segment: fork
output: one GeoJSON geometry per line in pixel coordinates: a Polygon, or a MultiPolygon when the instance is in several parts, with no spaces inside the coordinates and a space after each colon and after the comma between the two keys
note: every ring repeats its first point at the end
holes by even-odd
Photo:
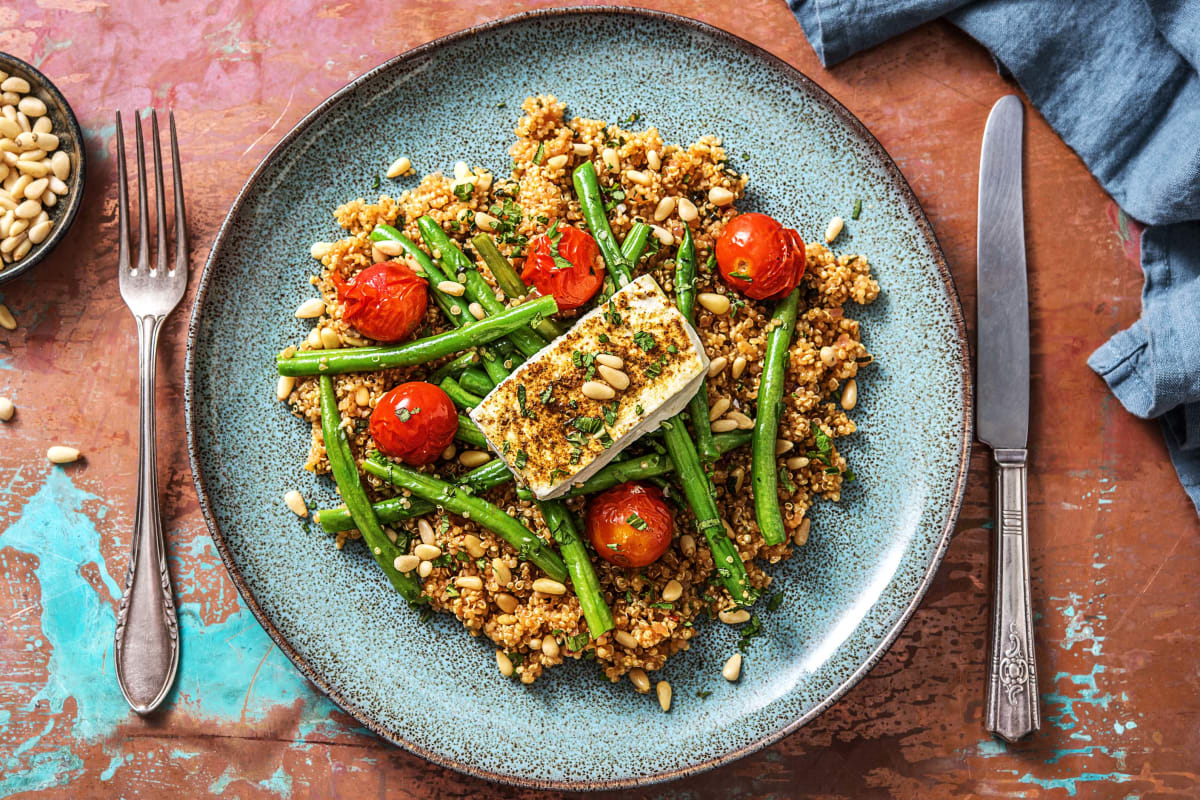
{"type": "Polygon", "coordinates": [[[140,118],[135,113],[136,149],[138,171],[139,233],[137,263],[130,266],[129,204],[122,119],[119,110],[116,115],[119,216],[119,249],[118,260],[120,293],[137,322],[139,353],[139,455],[137,497],[130,559],[116,621],[115,640],[116,673],[123,695],[135,713],[146,714],[158,707],[171,689],[178,667],[180,644],[173,590],[165,555],[157,479],[155,419],[155,367],[157,342],[162,323],[183,297],[187,286],[188,247],[183,189],[174,116],[170,113],[170,139],[174,189],[175,263],[168,269],[168,242],[162,160],[157,113],[152,111],[153,160],[156,186],[157,235],[156,266],[151,269],[149,253],[149,213],[142,127],[140,118]]]}

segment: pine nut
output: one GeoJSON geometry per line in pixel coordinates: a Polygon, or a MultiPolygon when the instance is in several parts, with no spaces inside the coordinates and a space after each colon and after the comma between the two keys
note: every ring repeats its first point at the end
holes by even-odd
{"type": "Polygon", "coordinates": [[[433,565],[431,561],[421,561],[417,569],[418,575],[422,578],[428,578],[433,570],[433,565]]]}
{"type": "Polygon", "coordinates": [[[735,380],[741,377],[745,370],[748,364],[747,359],[743,356],[739,356],[734,359],[731,370],[731,375],[735,380]]]}
{"type": "Polygon", "coordinates": [[[495,601],[498,607],[507,613],[512,613],[518,606],[518,602],[517,598],[510,594],[506,593],[500,593],[495,596],[495,601]]]}
{"type": "Polygon", "coordinates": [[[433,527],[425,518],[418,519],[418,536],[423,544],[432,545],[436,544],[436,539],[433,527]]]}
{"type": "Polygon", "coordinates": [[[311,350],[312,349],[322,349],[323,345],[320,333],[320,329],[316,328],[312,328],[306,338],[306,340],[311,350]]]}
{"type": "Polygon", "coordinates": [[[404,251],[400,243],[397,241],[385,239],[373,243],[373,248],[382,254],[393,258],[402,255],[404,251]]]}
{"type": "Polygon", "coordinates": [[[320,333],[323,349],[339,349],[341,346],[341,341],[339,335],[332,328],[321,328],[320,333]]]}
{"type": "Polygon", "coordinates": [[[61,196],[67,194],[69,187],[64,182],[52,174],[51,176],[47,178],[49,190],[56,194],[61,196]]]}
{"type": "Polygon", "coordinates": [[[660,222],[668,218],[674,212],[676,205],[676,199],[670,195],[661,199],[655,210],[653,217],[656,222],[660,222]]]}
{"type": "Polygon", "coordinates": [[[455,578],[455,586],[462,589],[482,590],[483,586],[481,579],[477,576],[460,576],[455,578]]]}
{"type": "Polygon", "coordinates": [[[731,406],[731,400],[727,397],[719,397],[710,408],[709,415],[710,422],[718,420],[728,411],[731,406]]]}
{"type": "Polygon", "coordinates": [[[587,381],[582,385],[581,390],[584,395],[589,398],[595,400],[602,401],[611,399],[615,397],[615,390],[607,384],[596,381],[587,381]]]}
{"type": "Polygon", "coordinates": [[[475,225],[481,230],[494,231],[499,227],[500,221],[495,217],[487,213],[481,211],[477,211],[474,216],[475,225]]]}
{"type": "Polygon", "coordinates": [[[480,539],[476,535],[469,534],[464,539],[464,544],[466,549],[472,558],[481,558],[486,552],[480,539]]]}
{"type": "Polygon", "coordinates": [[[0,254],[9,255],[14,252],[19,245],[28,238],[23,232],[10,236],[0,243],[0,254]]]}
{"type": "Polygon", "coordinates": [[[16,246],[12,254],[14,261],[22,259],[31,250],[33,243],[27,238],[16,246]]]}
{"type": "Polygon", "coordinates": [[[833,347],[829,346],[825,346],[821,348],[819,355],[822,362],[827,366],[834,366],[836,362],[836,353],[833,347]]]}
{"type": "Polygon", "coordinates": [[[560,649],[558,644],[553,637],[548,636],[541,641],[541,649],[544,655],[550,658],[557,658],[560,654],[560,649]]]}
{"type": "Polygon", "coordinates": [[[42,201],[43,205],[47,208],[53,208],[57,203],[58,195],[51,193],[43,194],[42,201]]]}
{"type": "Polygon", "coordinates": [[[326,310],[325,302],[320,298],[310,298],[302,303],[295,311],[295,317],[302,319],[306,319],[317,318],[323,315],[326,310]]]}
{"type": "Polygon", "coordinates": [[[24,195],[27,200],[38,200],[44,191],[45,193],[50,181],[46,178],[40,178],[27,185],[24,190],[24,195]]]}
{"type": "Polygon", "coordinates": [[[730,301],[727,296],[715,293],[704,292],[697,295],[697,300],[702,307],[714,314],[721,315],[728,313],[730,306],[730,301]]]}
{"type": "Polygon", "coordinates": [[[629,671],[628,676],[636,691],[640,693],[648,693],[651,685],[645,670],[639,667],[629,671]]]}
{"type": "Polygon", "coordinates": [[[0,117],[0,137],[11,139],[15,139],[21,132],[20,126],[14,120],[7,117],[0,117]]]}
{"type": "Polygon", "coordinates": [[[386,173],[386,177],[390,179],[402,176],[409,172],[412,168],[412,163],[410,159],[406,157],[399,157],[389,167],[386,173]]]}
{"type": "Polygon", "coordinates": [[[620,370],[602,364],[598,366],[598,373],[616,390],[622,391],[628,388],[630,380],[626,373],[620,370]]]}
{"type": "Polygon", "coordinates": [[[736,423],[738,428],[744,430],[749,430],[754,428],[754,420],[739,411],[734,410],[727,413],[727,418],[734,420],[736,423]]]}
{"type": "Polygon", "coordinates": [[[725,532],[727,537],[731,540],[736,541],[736,537],[734,532],[732,528],[726,520],[722,519],[721,521],[725,532]]]}
{"type": "Polygon", "coordinates": [[[615,369],[623,369],[624,365],[623,359],[615,355],[604,353],[596,355],[595,360],[597,364],[606,366],[615,369]]]}
{"type": "Polygon", "coordinates": [[[442,552],[441,548],[435,545],[431,545],[422,543],[414,547],[412,552],[420,559],[424,561],[431,561],[441,556],[442,552]]]}
{"type": "Polygon", "coordinates": [[[738,423],[734,420],[725,418],[713,421],[710,426],[712,433],[724,433],[731,432],[738,429],[738,423]]]}
{"type": "Polygon", "coordinates": [[[496,650],[496,659],[499,671],[506,677],[510,677],[513,673],[514,669],[512,661],[507,654],[500,650],[496,650]]]}
{"type": "Polygon", "coordinates": [[[37,216],[42,211],[42,207],[40,203],[34,200],[26,200],[17,206],[15,213],[16,218],[31,219],[37,216]]]}
{"type": "Polygon", "coordinates": [[[15,411],[15,407],[12,401],[6,397],[0,397],[0,421],[10,421],[15,411]]]}
{"type": "Polygon", "coordinates": [[[566,591],[566,586],[558,581],[548,578],[541,578],[534,580],[532,586],[533,590],[544,594],[553,595],[563,595],[566,591]]]}
{"type": "Polygon", "coordinates": [[[18,159],[16,166],[18,170],[34,178],[40,178],[45,176],[50,173],[49,167],[39,160],[28,158],[33,153],[25,153],[26,158],[18,159]]]}
{"type": "Polygon", "coordinates": [[[569,158],[565,155],[562,154],[553,156],[546,160],[545,165],[551,169],[561,169],[567,165],[569,158]]]}
{"type": "Polygon", "coordinates": [[[853,409],[857,403],[857,385],[856,380],[852,378],[845,385],[842,392],[840,404],[843,409],[848,411],[853,409]]]}
{"type": "Polygon", "coordinates": [[[708,368],[708,377],[713,378],[720,374],[728,364],[728,359],[724,356],[719,356],[718,358],[712,359],[708,368]]]}
{"type": "Polygon", "coordinates": [[[457,297],[462,296],[466,290],[463,284],[453,281],[445,280],[437,283],[437,289],[442,292],[457,297]]]}
{"type": "Polygon", "coordinates": [[[476,320],[483,320],[486,314],[482,306],[478,302],[473,302],[468,305],[468,311],[476,320]]]}
{"type": "Polygon", "coordinates": [[[731,625],[744,623],[750,619],[750,612],[744,609],[738,609],[734,610],[723,610],[718,613],[718,617],[723,623],[731,625]]]}
{"type": "Polygon", "coordinates": [[[613,635],[614,640],[623,647],[627,649],[636,649],[638,646],[638,642],[629,632],[622,630],[616,630],[613,635]]]}
{"type": "Polygon", "coordinates": [[[685,197],[680,197],[678,201],[678,212],[680,219],[686,223],[698,219],[698,210],[692,201],[685,197]]]}
{"type": "Polygon", "coordinates": [[[53,154],[51,161],[52,170],[59,180],[66,181],[71,171],[71,164],[70,157],[64,152],[60,151],[53,154]]]}
{"type": "Polygon", "coordinates": [[[796,546],[802,546],[807,542],[811,526],[811,519],[806,517],[801,522],[793,534],[793,540],[796,546]]]}
{"type": "Polygon", "coordinates": [[[10,227],[9,234],[9,238],[17,237],[26,231],[30,226],[30,220],[19,219],[14,221],[10,227]]]}
{"type": "Polygon", "coordinates": [[[673,603],[679,599],[682,595],[683,590],[682,586],[678,580],[670,579],[664,588],[662,594],[662,598],[664,602],[673,603]]]}
{"type": "Polygon", "coordinates": [[[508,586],[512,581],[512,574],[510,569],[507,565],[501,558],[498,557],[493,559],[491,565],[496,582],[501,586],[508,586]]]}
{"type": "Polygon", "coordinates": [[[685,534],[680,537],[680,549],[685,557],[692,557],[696,551],[696,545],[695,538],[690,534],[685,534]]]}
{"type": "Polygon", "coordinates": [[[288,508],[299,517],[307,517],[308,511],[304,498],[301,493],[296,490],[291,490],[286,492],[283,499],[288,508]]]}
{"type": "Polygon", "coordinates": [[[648,150],[646,155],[647,159],[647,164],[649,168],[656,171],[661,168],[661,158],[657,150],[648,150]]]}
{"type": "Polygon", "coordinates": [[[276,396],[279,401],[286,401],[294,389],[295,385],[295,378],[291,376],[280,376],[277,381],[276,396]]]}
{"type": "MultiPolygon", "coordinates": [[[[37,133],[51,133],[53,129],[53,124],[51,120],[48,116],[43,116],[36,120],[33,127],[33,131],[37,133]]],[[[44,148],[48,150],[52,148],[44,148]]]]}
{"type": "Polygon", "coordinates": [[[421,563],[420,559],[415,555],[406,554],[395,557],[393,566],[399,573],[408,573],[419,568],[421,563]]]}
{"type": "Polygon", "coordinates": [[[19,101],[18,106],[19,111],[29,117],[40,117],[46,114],[47,108],[44,102],[39,98],[30,96],[26,96],[19,101]]]}
{"type": "Polygon", "coordinates": [[[708,196],[710,202],[715,206],[719,207],[728,205],[733,202],[734,196],[732,192],[725,188],[721,187],[714,187],[710,189],[708,196]]]}
{"type": "Polygon", "coordinates": [[[832,243],[842,231],[844,226],[844,221],[840,216],[836,216],[831,219],[824,234],[824,238],[827,244],[832,243]]]}
{"type": "Polygon", "coordinates": [[[781,455],[789,451],[794,447],[794,443],[788,440],[782,439],[776,439],[775,454],[777,456],[781,455]]]}
{"type": "Polygon", "coordinates": [[[74,462],[80,458],[80,450],[68,446],[56,445],[49,448],[47,452],[47,458],[53,463],[58,464],[62,464],[74,462]]]}
{"type": "Polygon", "coordinates": [[[797,470],[802,469],[808,466],[810,462],[809,458],[805,456],[796,456],[787,459],[785,463],[789,470],[797,470]]]}
{"type": "Polygon", "coordinates": [[[672,694],[672,690],[668,681],[664,680],[657,683],[656,690],[657,696],[660,706],[664,712],[668,712],[671,706],[672,694]]]}
{"type": "Polygon", "coordinates": [[[492,457],[490,453],[484,451],[474,450],[463,451],[459,456],[459,462],[464,466],[470,468],[475,468],[483,465],[491,461],[492,457]]]}
{"type": "Polygon", "coordinates": [[[472,175],[470,168],[465,161],[457,161],[453,168],[453,174],[458,182],[462,182],[466,179],[471,177],[472,175]]]}
{"type": "Polygon", "coordinates": [[[651,226],[651,227],[654,234],[659,241],[664,246],[671,246],[675,241],[672,233],[668,230],[656,225],[651,226]]]}
{"type": "Polygon", "coordinates": [[[31,89],[30,85],[25,79],[15,76],[11,76],[4,80],[0,85],[0,91],[7,92],[13,92],[23,94],[28,93],[31,89]]]}
{"type": "Polygon", "coordinates": [[[728,682],[735,682],[739,679],[742,663],[742,657],[741,653],[734,653],[727,661],[722,670],[722,675],[728,682]]]}
{"type": "Polygon", "coordinates": [[[584,143],[576,143],[572,145],[574,154],[583,157],[590,156],[594,150],[592,145],[584,143]]]}
{"type": "Polygon", "coordinates": [[[0,326],[11,331],[16,329],[17,325],[15,318],[11,312],[5,304],[0,303],[0,326]]]}
{"type": "Polygon", "coordinates": [[[35,130],[30,133],[35,138],[36,148],[42,150],[48,153],[53,152],[59,148],[59,140],[56,135],[48,132],[39,132],[35,130]]]}
{"type": "Polygon", "coordinates": [[[325,242],[314,242],[310,248],[310,253],[311,257],[317,260],[322,260],[330,251],[332,247],[331,243],[325,242]]]}
{"type": "Polygon", "coordinates": [[[616,171],[619,167],[619,160],[616,151],[612,148],[604,148],[601,154],[602,160],[609,171],[616,171]]]}
{"type": "Polygon", "coordinates": [[[649,175],[644,172],[636,170],[628,170],[625,174],[630,181],[643,186],[649,186],[651,183],[651,179],[649,175]]]}
{"type": "Polygon", "coordinates": [[[370,391],[364,386],[359,386],[355,392],[355,402],[359,407],[364,408],[369,407],[370,401],[370,391]]]}

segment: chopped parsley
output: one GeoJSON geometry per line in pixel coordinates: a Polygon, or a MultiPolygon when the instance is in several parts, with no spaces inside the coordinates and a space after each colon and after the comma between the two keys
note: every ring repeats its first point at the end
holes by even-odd
{"type": "Polygon", "coordinates": [[[844,481],[849,482],[856,480],[856,474],[851,470],[848,469],[842,472],[842,476],[844,481]]]}
{"type": "Polygon", "coordinates": [[[456,587],[452,585],[446,586],[446,595],[449,597],[459,597],[461,594],[460,590],[456,587]]]}
{"type": "Polygon", "coordinates": [[[470,560],[470,556],[464,551],[460,551],[454,554],[456,559],[462,562],[467,562],[470,560]]]}
{"type": "Polygon", "coordinates": [[[542,161],[544,154],[544,142],[539,142],[536,152],[533,159],[533,163],[539,165],[542,161]]]}
{"type": "Polygon", "coordinates": [[[638,402],[635,406],[635,414],[640,415],[644,413],[644,407],[638,402]]]}
{"type": "Polygon", "coordinates": [[[669,344],[667,348],[667,352],[671,354],[678,354],[678,348],[673,344],[669,344]]]}
{"type": "Polygon", "coordinates": [[[791,493],[795,493],[796,488],[792,482],[790,474],[787,467],[779,467],[778,476],[780,487],[791,493]]]}
{"type": "Polygon", "coordinates": [[[649,605],[648,607],[663,610],[674,610],[674,604],[667,602],[657,602],[649,605]]]}
{"type": "Polygon", "coordinates": [[[557,230],[559,220],[557,220],[546,233],[547,238],[551,244],[551,253],[554,263],[554,269],[570,269],[574,267],[574,264],[560,254],[559,247],[562,233],[557,230]]]}
{"type": "Polygon", "coordinates": [[[641,114],[638,112],[633,112],[630,116],[624,119],[618,120],[617,125],[631,125],[637,122],[641,118],[641,114]]]}
{"type": "Polygon", "coordinates": [[[666,362],[665,356],[661,356],[658,360],[645,369],[645,374],[652,379],[657,377],[661,374],[666,362]]]}
{"type": "Polygon", "coordinates": [[[862,210],[862,200],[856,198],[851,216],[851,220],[858,220],[861,214],[862,210]]]}
{"type": "Polygon", "coordinates": [[[604,315],[611,325],[618,326],[622,324],[623,318],[613,303],[609,302],[606,306],[604,311],[604,315]]]}
{"type": "Polygon", "coordinates": [[[657,343],[653,335],[645,331],[636,331],[633,336],[635,343],[645,352],[650,352],[655,349],[657,343]]]}
{"type": "Polygon", "coordinates": [[[616,421],[619,404],[615,402],[611,405],[603,408],[604,422],[608,427],[614,425],[616,421]]]}
{"type": "Polygon", "coordinates": [[[410,409],[406,407],[399,407],[395,409],[395,416],[402,422],[407,422],[414,416],[420,413],[420,408],[410,409]]]}
{"type": "Polygon", "coordinates": [[[584,632],[573,636],[567,637],[565,643],[570,651],[577,652],[581,651],[590,641],[590,637],[588,633],[584,632]]]}
{"type": "Polygon", "coordinates": [[[517,386],[517,397],[521,415],[528,418],[536,420],[538,415],[526,407],[526,403],[527,399],[527,392],[524,383],[517,386]]]}
{"type": "Polygon", "coordinates": [[[596,438],[604,449],[608,449],[614,444],[614,440],[610,436],[607,431],[602,431],[596,438]]]}
{"type": "Polygon", "coordinates": [[[746,281],[748,283],[752,283],[753,281],[752,277],[748,273],[740,272],[730,272],[728,276],[735,278],[746,281]]]}
{"type": "Polygon", "coordinates": [[[598,339],[601,343],[605,344],[609,343],[610,339],[607,334],[602,333],[598,335],[598,339]]]}
{"type": "Polygon", "coordinates": [[[638,514],[635,512],[627,516],[626,522],[636,529],[642,531],[646,530],[649,524],[638,514]]]}
{"type": "Polygon", "coordinates": [[[712,692],[707,690],[701,690],[696,692],[696,696],[701,699],[706,699],[712,695],[712,692]]]}
{"type": "Polygon", "coordinates": [[[750,619],[741,630],[741,637],[738,643],[738,649],[743,652],[747,650],[751,639],[761,634],[762,630],[762,625],[761,621],[757,615],[752,615],[750,619]]]}
{"type": "Polygon", "coordinates": [[[772,595],[767,602],[767,609],[770,611],[776,611],[782,604],[784,597],[781,591],[772,595]]]}
{"type": "Polygon", "coordinates": [[[829,474],[836,475],[840,474],[840,470],[838,468],[830,466],[825,468],[824,471],[825,474],[829,474]]]}
{"type": "Polygon", "coordinates": [[[505,101],[501,101],[497,103],[496,108],[504,108],[506,107],[506,103],[505,101]]]}
{"type": "Polygon", "coordinates": [[[600,431],[603,427],[603,420],[599,417],[582,416],[572,420],[572,425],[578,430],[588,434],[594,434],[600,431]]]}
{"type": "Polygon", "coordinates": [[[553,386],[548,386],[544,391],[540,393],[539,398],[540,402],[544,405],[548,404],[551,401],[553,392],[553,386]]]}
{"type": "Polygon", "coordinates": [[[523,449],[519,449],[514,460],[514,464],[517,469],[522,469],[526,466],[528,459],[528,454],[523,449]]]}
{"type": "Polygon", "coordinates": [[[465,202],[469,201],[474,187],[473,183],[460,183],[453,186],[453,193],[460,201],[465,202]]]}
{"type": "Polygon", "coordinates": [[[709,257],[704,265],[704,269],[711,272],[717,265],[717,259],[714,251],[709,257]]]}
{"type": "Polygon", "coordinates": [[[810,450],[807,454],[810,458],[816,458],[831,468],[832,440],[822,429],[816,421],[810,421],[810,425],[815,439],[817,449],[814,451],[810,450]]]}
{"type": "Polygon", "coordinates": [[[619,551],[620,547],[619,543],[609,543],[604,546],[614,551],[619,551]]]}
{"type": "Polygon", "coordinates": [[[381,186],[381,181],[377,173],[376,174],[371,185],[371,189],[377,189],[381,186]]]}

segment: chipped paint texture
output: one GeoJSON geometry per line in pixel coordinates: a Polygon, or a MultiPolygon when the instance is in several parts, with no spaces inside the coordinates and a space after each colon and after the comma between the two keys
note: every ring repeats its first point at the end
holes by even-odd
{"type": "MultiPolygon", "coordinates": [[[[0,796],[36,794],[53,798],[207,796],[247,798],[463,795],[513,797],[528,794],[462,778],[367,736],[300,677],[239,602],[205,530],[189,478],[182,425],[183,312],[167,327],[159,362],[160,483],[184,641],[179,679],[166,711],[147,721],[129,714],[114,681],[110,639],[133,509],[136,458],[134,329],[116,288],[111,108],[174,107],[179,118],[196,271],[237,189],[270,146],[321,98],[389,56],[440,35],[532,4],[487,0],[469,5],[408,0],[376,6],[308,0],[104,3],[97,0],[8,0],[0,5],[0,48],[33,62],[56,79],[86,128],[90,185],[75,227],[53,258],[0,294],[20,322],[17,332],[0,331],[0,394],[16,400],[18,415],[0,426],[0,796]],[[57,442],[79,446],[87,458],[64,469],[44,463],[45,448],[57,442]]],[[[1044,729],[1026,742],[1010,746],[985,736],[981,724],[986,623],[986,556],[991,526],[986,451],[978,451],[957,535],[927,599],[889,654],[839,705],[786,741],[714,773],[652,790],[665,798],[818,796],[823,798],[1098,797],[1196,797],[1199,744],[1200,527],[1171,470],[1157,428],[1127,417],[1083,362],[1090,350],[1138,315],[1137,224],[1121,215],[1037,114],[1027,124],[1027,187],[1033,340],[1030,506],[1044,729]]],[[[979,136],[991,102],[1014,88],[1004,83],[983,51],[947,26],[931,24],[828,71],[820,68],[784,3],[768,0],[694,5],[683,0],[654,0],[647,4],[696,16],[760,43],[812,76],[859,115],[892,153],[930,215],[973,321],[974,203],[979,136]]]]}

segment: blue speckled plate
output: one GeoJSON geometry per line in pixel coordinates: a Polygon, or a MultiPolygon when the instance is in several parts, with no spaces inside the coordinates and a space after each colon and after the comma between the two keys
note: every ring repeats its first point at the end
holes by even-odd
{"type": "Polygon", "coordinates": [[[939,247],[906,181],[878,143],[849,112],[794,69],[743,41],[699,23],[658,13],[594,8],[528,14],[448,37],[399,57],[359,78],[308,115],[273,151],[249,180],[217,237],[193,310],[187,364],[190,452],[200,500],[219,550],[248,606],[301,671],[370,730],[442,765],[511,783],[543,787],[614,788],[676,777],[722,764],[777,740],[828,708],[875,663],[913,612],[940,561],[962,497],[971,436],[968,358],[961,310],[939,247]],[[707,623],[690,650],[673,657],[662,674],[675,688],[670,714],[626,683],[609,684],[588,661],[554,669],[530,688],[499,675],[491,648],[448,618],[419,623],[360,546],[337,552],[331,538],[297,520],[280,500],[287,489],[301,488],[313,507],[336,503],[332,485],[301,470],[310,429],[274,401],[274,354],[307,331],[291,312],[311,292],[309,243],[337,235],[330,211],[348,198],[378,194],[372,182],[399,153],[409,155],[421,173],[448,168],[459,158],[504,172],[520,100],[538,91],[554,93],[580,116],[613,120],[638,111],[671,142],[689,142],[706,132],[722,135],[731,154],[748,153],[752,180],[747,205],[793,223],[806,238],[819,236],[828,219],[864,199],[862,219],[848,223],[837,249],[868,253],[884,292],[873,306],[849,311],[864,321],[864,339],[878,361],[860,380],[859,433],[842,446],[858,476],[840,504],[818,503],[810,541],[791,561],[772,570],[786,594],[782,608],[765,616],[765,635],[753,642],[737,685],[720,679],[720,667],[736,646],[733,630],[707,623]]]}

